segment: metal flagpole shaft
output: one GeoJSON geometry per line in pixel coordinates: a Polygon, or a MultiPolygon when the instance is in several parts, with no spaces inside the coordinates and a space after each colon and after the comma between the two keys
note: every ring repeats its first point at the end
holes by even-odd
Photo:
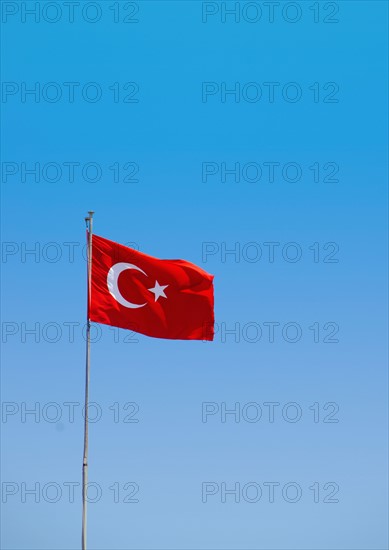
{"type": "Polygon", "coordinates": [[[88,211],[89,217],[85,218],[88,229],[87,266],[87,277],[88,281],[87,300],[87,327],[86,350],[86,367],[85,390],[84,435],[84,446],[82,472],[82,550],[86,550],[87,538],[87,505],[86,496],[88,477],[88,413],[89,391],[90,363],[90,331],[89,308],[91,293],[91,279],[92,257],[92,247],[93,211],[88,211]]]}

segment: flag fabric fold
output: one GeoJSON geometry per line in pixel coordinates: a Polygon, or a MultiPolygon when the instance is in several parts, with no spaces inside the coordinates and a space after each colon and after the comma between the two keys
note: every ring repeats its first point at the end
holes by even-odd
{"type": "Polygon", "coordinates": [[[194,264],[183,260],[161,260],[93,234],[92,238],[91,287],[88,316],[91,321],[131,330],[139,333],[158,338],[192,340],[213,340],[214,332],[214,301],[213,276],[209,274],[194,264]]]}

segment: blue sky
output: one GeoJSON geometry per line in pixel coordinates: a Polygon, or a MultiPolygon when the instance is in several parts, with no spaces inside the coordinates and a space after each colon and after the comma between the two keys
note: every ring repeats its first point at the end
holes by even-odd
{"type": "Polygon", "coordinates": [[[104,326],[94,327],[90,390],[91,412],[89,478],[91,482],[89,512],[89,549],[248,549],[385,549],[387,541],[387,3],[361,1],[280,3],[272,17],[265,2],[242,2],[228,15],[235,2],[93,2],[74,7],[74,17],[64,2],[3,2],[2,105],[3,121],[2,166],[3,359],[2,364],[2,542],[4,549],[74,549],[80,547],[85,339],[85,214],[93,209],[95,233],[161,258],[184,258],[215,275],[215,312],[218,331],[214,343],[162,341],[104,326]],[[25,13],[35,4],[36,14],[25,13]]]}

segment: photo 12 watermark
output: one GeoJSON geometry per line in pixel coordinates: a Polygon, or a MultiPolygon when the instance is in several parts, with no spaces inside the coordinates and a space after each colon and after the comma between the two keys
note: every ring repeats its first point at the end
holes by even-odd
{"type": "Polygon", "coordinates": [[[213,425],[230,423],[233,424],[247,423],[252,424],[260,423],[277,424],[284,423],[295,424],[299,422],[304,422],[318,424],[338,424],[340,420],[338,415],[340,408],[338,402],[330,401],[323,403],[318,402],[308,403],[299,403],[295,401],[284,402],[274,401],[263,401],[259,402],[253,401],[242,402],[208,401],[204,401],[201,406],[201,420],[203,424],[209,424],[213,425]]]}
{"type": "Polygon", "coordinates": [[[3,401],[1,407],[1,422],[4,424],[55,424],[59,422],[63,425],[68,424],[73,424],[86,418],[91,423],[96,423],[107,420],[116,424],[138,424],[140,420],[139,414],[140,408],[139,404],[133,401],[122,403],[116,402],[105,404],[92,401],[86,406],[77,401],[67,401],[63,402],[49,401],[45,402],[7,401],[3,401]]]}
{"type": "Polygon", "coordinates": [[[333,161],[325,162],[313,161],[310,163],[304,163],[293,161],[276,161],[248,161],[246,162],[204,161],[201,166],[201,179],[202,183],[213,184],[250,184],[297,183],[303,181],[310,183],[336,184],[340,182],[339,175],[340,168],[338,163],[333,161]]]}
{"type": "Polygon", "coordinates": [[[339,2],[326,2],[318,1],[314,2],[304,1],[297,2],[291,1],[236,1],[232,0],[222,1],[203,1],[201,5],[201,14],[203,23],[240,24],[273,24],[282,23],[291,24],[311,22],[315,24],[335,24],[340,22],[340,7],[339,2]]]}
{"type": "Polygon", "coordinates": [[[38,1],[31,0],[21,1],[14,1],[4,0],[0,3],[1,13],[1,19],[3,24],[13,24],[17,23],[28,24],[69,24],[85,23],[87,24],[112,23],[135,24],[140,22],[140,2],[123,0],[112,2],[108,0],[92,1],[87,1],[83,0],[79,1],[70,0],[66,1],[50,1],[46,0],[38,1]]]}
{"type": "Polygon", "coordinates": [[[237,344],[242,343],[255,344],[259,343],[264,344],[278,344],[282,343],[295,344],[299,342],[303,343],[326,344],[338,344],[340,341],[339,335],[340,327],[338,323],[333,321],[327,321],[323,322],[315,321],[311,323],[301,323],[294,321],[276,321],[252,321],[240,322],[242,321],[231,322],[219,321],[213,325],[204,323],[203,327],[204,337],[204,343],[209,340],[208,335],[211,334],[214,326],[214,341],[224,344],[229,343],[237,344]]]}
{"type": "Polygon", "coordinates": [[[203,263],[213,262],[228,263],[250,263],[255,264],[260,262],[269,264],[280,263],[294,264],[300,262],[322,264],[338,264],[340,261],[340,246],[336,241],[321,242],[301,243],[294,241],[283,242],[279,241],[269,241],[227,242],[203,241],[201,254],[203,263]]]}
{"type": "MultiPolygon", "coordinates": [[[[77,321],[49,321],[45,322],[37,321],[3,321],[1,324],[1,341],[3,345],[8,344],[26,344],[36,345],[43,344],[51,345],[60,343],[71,344],[77,344],[87,341],[88,334],[88,324],[77,321]]],[[[91,343],[96,344],[102,342],[106,342],[112,344],[136,344],[140,343],[137,324],[133,323],[131,328],[126,329],[122,329],[112,326],[102,326],[97,323],[91,323],[89,338],[91,343]]]]}
{"type": "MultiPolygon", "coordinates": [[[[25,264],[29,263],[33,264],[46,263],[53,264],[62,263],[74,264],[80,262],[87,262],[87,245],[85,241],[37,241],[33,242],[19,241],[3,241],[1,245],[1,263],[18,263],[25,264]]],[[[138,242],[127,242],[123,245],[138,251],[140,249],[138,242]]]]}
{"type": "Polygon", "coordinates": [[[340,87],[338,83],[333,81],[321,82],[312,82],[308,84],[294,81],[285,82],[277,81],[262,81],[264,82],[250,81],[241,82],[239,81],[204,81],[202,84],[202,90],[201,101],[205,104],[247,103],[252,104],[260,103],[271,104],[295,104],[301,102],[319,104],[338,104],[340,101],[340,87]]]}
{"type": "MultiPolygon", "coordinates": [[[[1,485],[2,501],[3,504],[13,504],[17,503],[28,504],[38,504],[45,503],[52,504],[61,503],[74,504],[78,506],[81,498],[82,486],[80,482],[76,481],[48,481],[44,482],[40,481],[3,481],[1,485]]],[[[114,481],[102,484],[94,481],[91,481],[86,484],[86,501],[92,504],[104,501],[117,504],[136,504],[140,502],[140,487],[138,483],[134,481],[128,481],[124,482],[114,481]]]]}
{"type": "Polygon", "coordinates": [[[340,488],[339,484],[334,481],[328,481],[324,482],[314,481],[310,484],[293,481],[261,481],[263,482],[251,481],[244,482],[238,481],[207,481],[202,483],[201,490],[201,500],[203,504],[212,503],[254,504],[258,503],[273,504],[277,502],[282,502],[290,504],[295,504],[301,502],[308,502],[316,504],[336,504],[340,502],[339,496],[340,488]]]}
{"type": "Polygon", "coordinates": [[[119,104],[137,104],[140,100],[140,88],[139,83],[133,81],[106,83],[92,81],[88,82],[72,81],[61,82],[55,81],[42,82],[38,81],[33,82],[19,81],[3,81],[1,85],[1,102],[5,104],[9,103],[32,104],[46,103],[51,104],[59,103],[64,104],[74,104],[79,103],[94,104],[102,102],[119,104]]]}
{"type": "Polygon", "coordinates": [[[43,162],[37,161],[33,162],[21,161],[23,162],[5,161],[1,163],[1,181],[5,184],[33,184],[46,183],[50,184],[61,183],[71,184],[84,183],[97,183],[102,182],[105,184],[120,183],[133,184],[140,182],[139,174],[140,170],[139,164],[134,161],[116,161],[108,162],[103,164],[95,161],[79,161],[74,159],[59,162],[55,160],[43,162]]]}

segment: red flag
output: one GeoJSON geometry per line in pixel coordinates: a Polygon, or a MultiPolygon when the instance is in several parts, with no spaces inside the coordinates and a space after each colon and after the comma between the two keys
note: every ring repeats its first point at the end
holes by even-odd
{"type": "Polygon", "coordinates": [[[89,308],[89,317],[91,321],[128,329],[157,338],[200,340],[213,340],[214,332],[214,309],[213,276],[191,263],[181,260],[160,260],[93,234],[92,241],[92,259],[91,292],[89,308]]]}

